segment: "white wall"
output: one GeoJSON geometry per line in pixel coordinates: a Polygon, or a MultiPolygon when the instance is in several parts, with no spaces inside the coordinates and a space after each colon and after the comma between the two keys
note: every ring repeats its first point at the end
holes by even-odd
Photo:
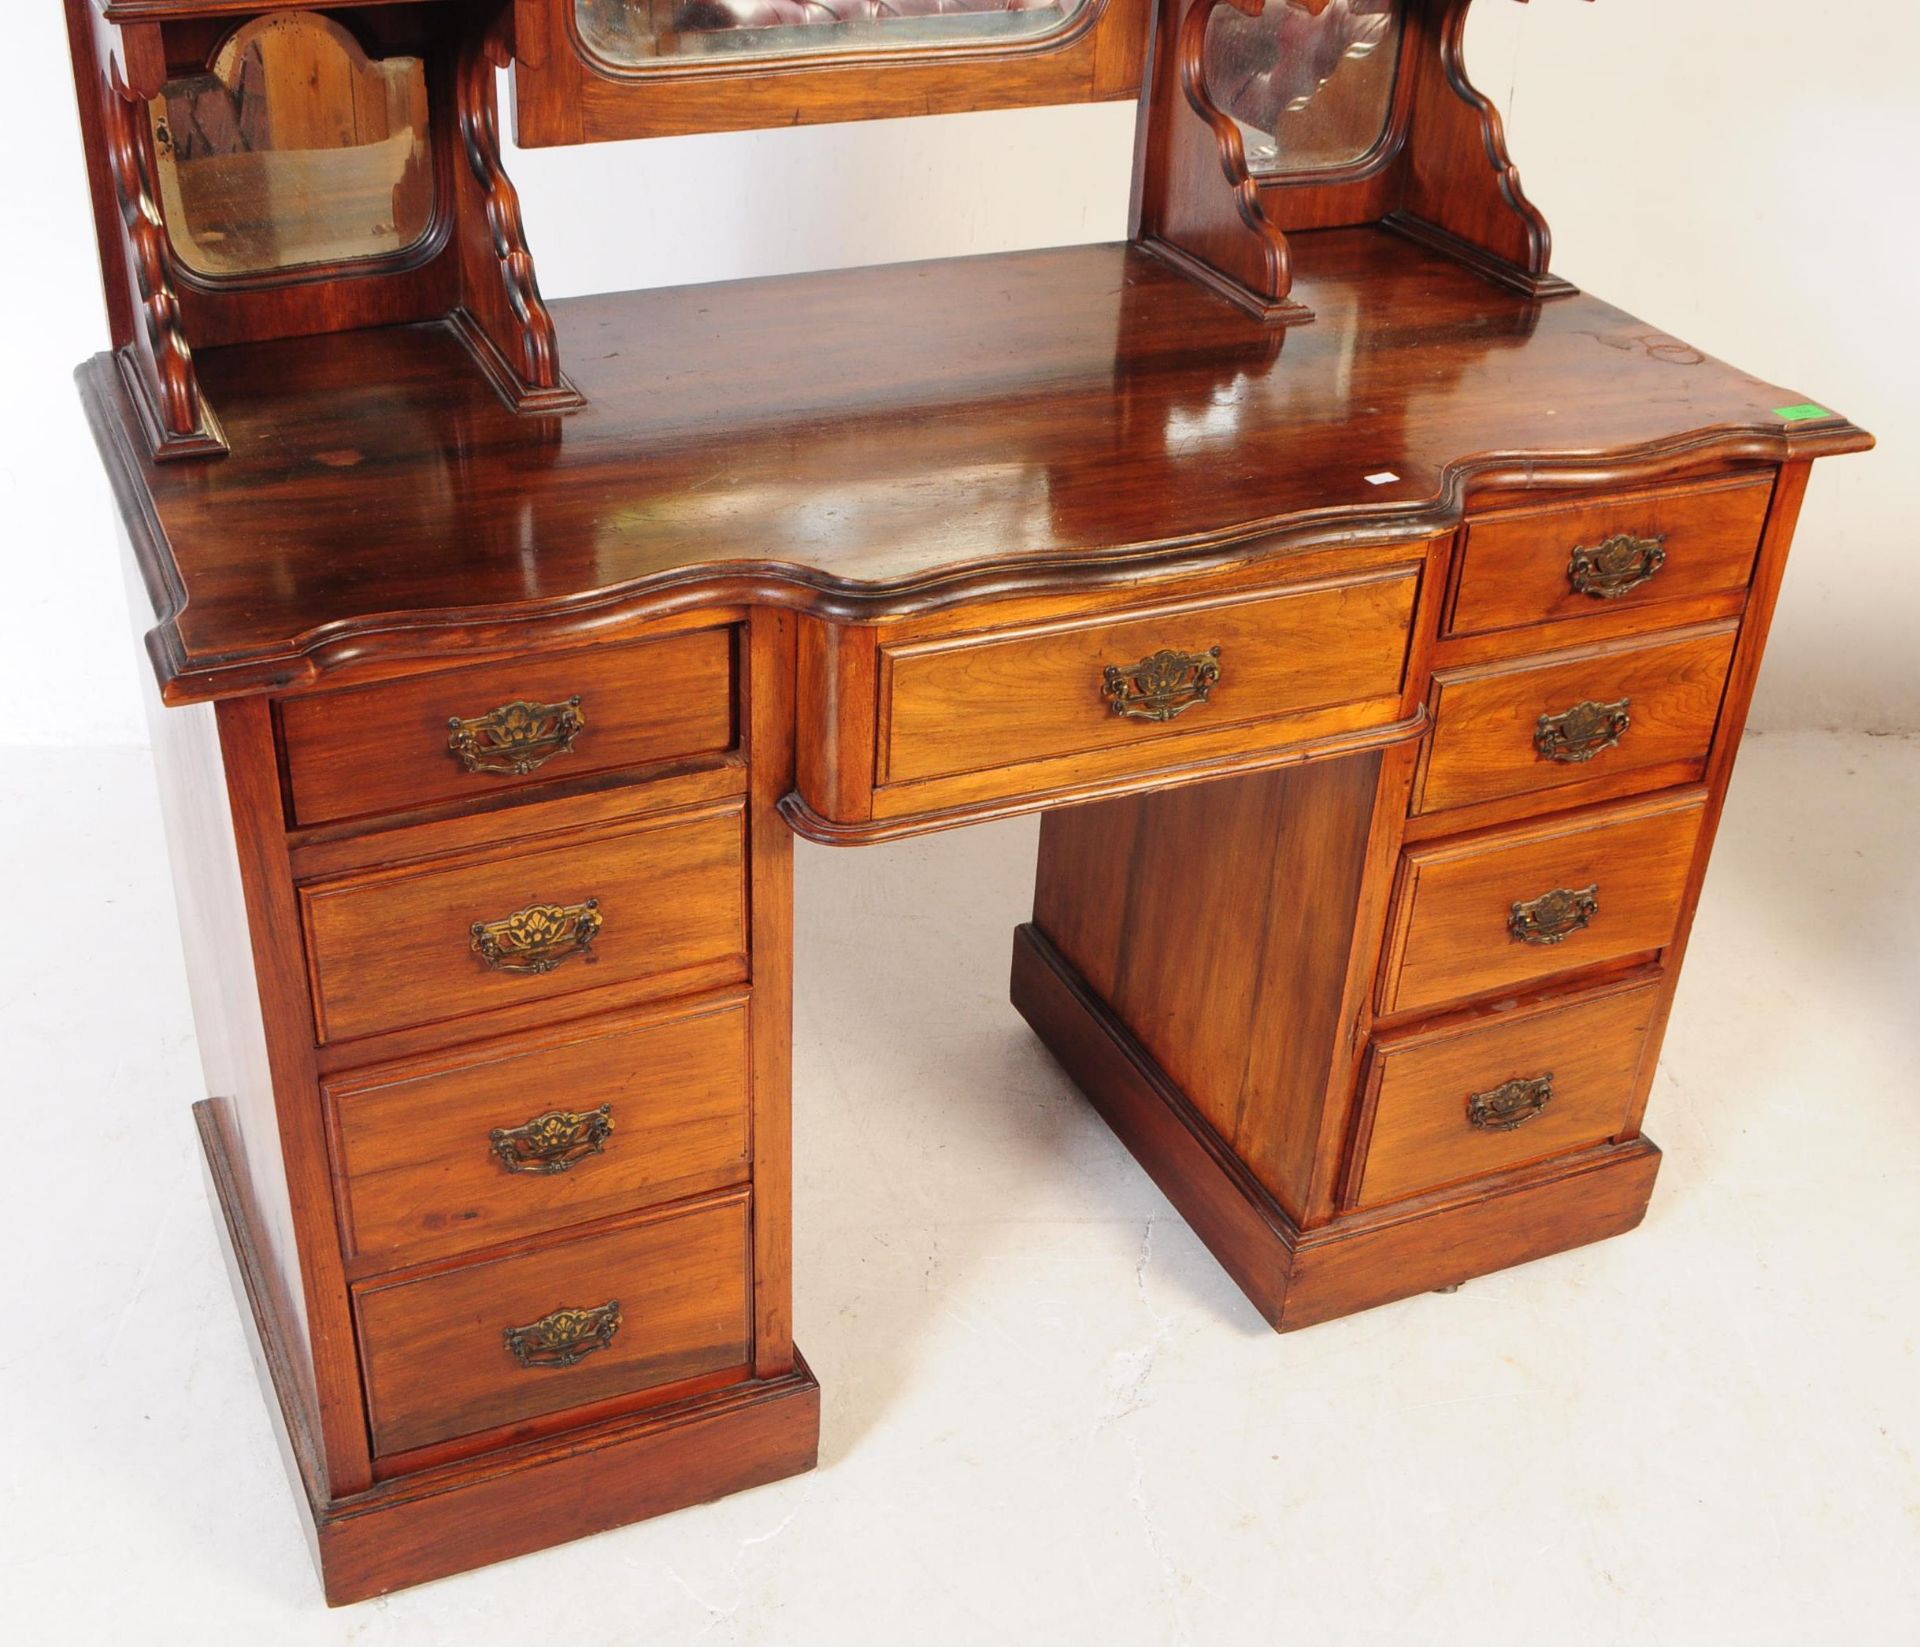
{"type": "MultiPolygon", "coordinates": [[[[1557,270],[1658,325],[1848,414],[1881,436],[1883,451],[1818,470],[1756,712],[1758,725],[1920,730],[1920,671],[1910,663],[1920,612],[1914,503],[1895,490],[1920,437],[1913,387],[1920,375],[1909,271],[1920,268],[1911,172],[1920,152],[1920,9],[1908,0],[1861,0],[1817,10],[1798,0],[1538,0],[1524,7],[1481,0],[1468,42],[1475,78],[1505,111],[1528,190],[1558,230],[1557,270]]],[[[1124,231],[1132,110],[1111,105],[529,152],[510,157],[548,295],[1119,237],[1124,231]]],[[[57,6],[39,0],[14,20],[19,58],[42,67],[16,88],[15,131],[38,134],[0,170],[7,224],[33,226],[0,268],[12,378],[0,441],[0,503],[9,547],[0,688],[17,707],[63,703],[58,716],[17,709],[0,742],[132,742],[144,738],[108,503],[67,374],[105,340],[85,183],[57,6]]]]}

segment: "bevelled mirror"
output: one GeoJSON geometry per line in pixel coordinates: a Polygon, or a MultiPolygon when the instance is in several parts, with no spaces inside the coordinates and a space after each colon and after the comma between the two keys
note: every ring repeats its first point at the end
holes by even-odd
{"type": "Polygon", "coordinates": [[[1032,42],[1063,30],[1084,11],[1088,0],[573,0],[581,40],[591,54],[616,67],[638,67],[657,62],[870,53],[909,48],[1032,42]]]}
{"type": "Polygon", "coordinates": [[[1227,4],[1217,5],[1208,21],[1205,43],[1205,82],[1213,102],[1242,128],[1249,169],[1257,176],[1286,176],[1335,170],[1364,162],[1388,134],[1404,28],[1404,0],[1269,0],[1261,17],[1250,17],[1227,4]]]}
{"type": "Polygon", "coordinates": [[[205,72],[169,80],[150,106],[162,207],[175,256],[192,273],[214,280],[272,275],[316,266],[402,258],[432,235],[435,199],[425,64],[417,57],[372,58],[343,24],[312,12],[280,12],[247,21],[223,42],[205,72]]]}

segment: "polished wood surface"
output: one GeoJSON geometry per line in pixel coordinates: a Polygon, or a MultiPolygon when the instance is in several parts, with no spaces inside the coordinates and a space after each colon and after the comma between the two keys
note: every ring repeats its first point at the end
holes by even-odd
{"type": "Polygon", "coordinates": [[[1642,1222],[1661,1155],[1645,1138],[1568,1155],[1537,1169],[1500,1174],[1305,1229],[1270,1195],[1119,1020],[1034,926],[1022,926],[1015,935],[1012,987],[1013,1004],[1274,1329],[1295,1330],[1624,1233],[1642,1222]]]}
{"type": "Polygon", "coordinates": [[[1416,1031],[1377,1043],[1363,1101],[1372,1107],[1362,1142],[1356,1146],[1358,1206],[1373,1206],[1606,1142],[1624,1134],[1636,1091],[1636,1081],[1658,995],[1657,985],[1644,983],[1491,1019],[1416,1031]],[[1469,1112],[1473,1099],[1515,1081],[1550,1081],[1550,1092],[1536,1116],[1506,1130],[1474,1123],[1469,1112]]]}
{"type": "Polygon", "coordinates": [[[1392,720],[1403,685],[1418,576],[1418,568],[1287,592],[1261,600],[1173,606],[1117,615],[1111,620],[881,648],[879,782],[891,783],[973,772],[1046,757],[1177,740],[1180,735],[1368,700],[1378,703],[1380,720],[1392,720]],[[1134,666],[1162,652],[1175,652],[1213,673],[1203,696],[1170,697],[1155,719],[1153,704],[1129,678],[1134,666]],[[1119,671],[1118,690],[1108,683],[1107,670],[1119,671]]]}
{"type": "Polygon", "coordinates": [[[351,1274],[361,1275],[512,1241],[745,1180],[750,1160],[749,1028],[746,1002],[737,999],[689,1017],[654,1018],[612,1029],[589,1020],[562,1035],[543,1034],[510,1051],[491,1044],[481,1054],[378,1067],[324,1083],[339,1174],[338,1196],[351,1274]],[[605,1108],[607,1136],[594,1152],[574,1159],[557,1150],[543,1158],[562,1167],[509,1166],[492,1136],[555,1113],[595,1116],[605,1108]]]}
{"type": "Polygon", "coordinates": [[[355,1289],[375,1452],[392,1453],[637,1389],[746,1366],[750,1356],[749,1199],[744,1191],[652,1215],[630,1226],[418,1278],[368,1284],[355,1289]],[[561,1308],[595,1308],[616,1303],[621,1320],[611,1342],[572,1365],[523,1365],[505,1342],[507,1329],[534,1324],[561,1308]]]}
{"type": "Polygon", "coordinates": [[[339,1041],[419,1024],[466,1019],[480,1032],[495,1007],[532,1003],[553,1006],[574,995],[649,980],[658,993],[745,978],[747,949],[744,821],[739,806],[716,810],[651,819],[606,834],[517,843],[449,860],[304,884],[299,893],[311,959],[314,1003],[321,1041],[339,1041]],[[541,974],[488,968],[474,955],[471,928],[540,904],[574,909],[595,899],[603,926],[589,948],[541,974]],[[658,896],[663,883],[674,886],[672,901],[658,896]]]}
{"type": "Polygon", "coordinates": [[[199,368],[235,442],[233,455],[210,467],[144,466],[129,440],[125,394],[105,362],[85,369],[86,393],[111,472],[117,472],[159,618],[149,643],[169,701],[300,683],[351,664],[594,635],[642,606],[744,597],[849,615],[923,607],[985,591],[1137,580],[1145,568],[1233,564],[1256,532],[1267,554],[1295,544],[1451,529],[1472,485],[1643,481],[1686,464],[1862,450],[1868,438],[1841,418],[1791,422],[1778,414],[1806,397],[1722,366],[1592,297],[1535,305],[1387,232],[1357,229],[1297,237],[1295,261],[1322,323],[1274,335],[1136,248],[1084,247],[572,300],[555,314],[586,408],[536,429],[501,406],[444,328],[393,328],[202,353],[199,368]],[[824,514],[794,504],[823,491],[860,501],[824,514]],[[1347,340],[1363,315],[1373,345],[1356,353],[1347,340]],[[343,483],[361,500],[351,512],[329,506],[343,483]],[[1536,410],[1561,407],[1549,433],[1536,410]]]}
{"type": "Polygon", "coordinates": [[[1416,808],[1431,813],[1509,796],[1536,796],[1548,790],[1570,790],[1644,773],[1650,788],[1664,768],[1683,768],[1695,778],[1703,771],[1723,697],[1738,627],[1724,623],[1676,635],[1604,645],[1489,665],[1436,671],[1433,702],[1436,729],[1416,791],[1416,808]],[[1581,758],[1557,759],[1542,753],[1536,741],[1542,716],[1562,716],[1586,704],[1623,705],[1629,723],[1615,744],[1581,758]]]}
{"type": "Polygon", "coordinates": [[[544,792],[602,772],[728,749],[735,743],[733,631],[719,627],[627,648],[528,657],[359,689],[286,698],[278,708],[293,819],[303,825],[451,802],[488,800],[506,792],[544,792]],[[538,765],[524,772],[505,770],[496,756],[485,770],[469,770],[449,747],[450,720],[474,720],[518,702],[562,706],[577,696],[583,728],[568,750],[537,749],[538,765]]]}
{"type": "MultiPolygon", "coordinates": [[[[419,61],[435,223],[416,249],[209,284],[183,263],[148,108],[281,0],[68,0],[114,351],[81,369],[83,398],[122,509],[158,701],[191,707],[158,737],[211,1097],[197,1112],[214,1198],[331,1601],[360,1598],[808,1469],[818,1451],[819,1392],[793,1342],[793,835],[849,844],[1042,810],[1033,922],[1015,935],[1013,1002],[1270,1323],[1287,1331],[1621,1233],[1642,1218],[1660,1159],[1641,1122],[1812,459],[1871,444],[1845,419],[1707,357],[1553,276],[1547,234],[1462,59],[1467,0],[1409,0],[1379,143],[1320,172],[1259,174],[1201,72],[1213,0],[1110,0],[1037,49],[591,66],[556,0],[352,7],[319,31],[355,64],[419,61]],[[581,299],[547,309],[503,159],[493,84],[512,63],[524,137],[540,142],[1142,93],[1131,242],[581,299]]],[[[312,192],[230,203],[264,233],[326,205],[312,192]]]]}
{"type": "Polygon", "coordinates": [[[1043,820],[1033,920],[1055,950],[1122,1019],[1159,1066],[1277,1202],[1298,1218],[1310,1206],[1326,1116],[1321,1105],[1336,1049],[1352,1028],[1347,1006],[1329,981],[1344,977],[1358,922],[1381,759],[1360,757],[1048,813],[1043,820]]]}
{"type": "Polygon", "coordinates": [[[1701,485],[1636,492],[1552,509],[1504,511],[1479,518],[1463,536],[1461,568],[1445,631],[1452,636],[1485,633],[1592,615],[1602,602],[1610,615],[1649,605],[1746,588],[1772,495],[1773,475],[1764,472],[1701,485]],[[1663,560],[1641,583],[1599,596],[1581,589],[1570,574],[1573,555],[1580,549],[1596,549],[1621,536],[1657,545],[1663,560]]]}
{"type": "Polygon", "coordinates": [[[1535,983],[1545,978],[1661,950],[1676,932],[1704,813],[1705,797],[1699,790],[1679,790],[1647,801],[1548,818],[1448,842],[1420,844],[1405,854],[1382,972],[1381,1012],[1393,1015],[1535,983]],[[1560,891],[1591,893],[1595,910],[1578,925],[1536,943],[1515,936],[1512,927],[1514,908],[1560,891]]]}

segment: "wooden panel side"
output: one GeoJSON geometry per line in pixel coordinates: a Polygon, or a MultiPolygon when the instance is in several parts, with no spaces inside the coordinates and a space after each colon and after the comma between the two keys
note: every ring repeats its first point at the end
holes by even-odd
{"type": "Polygon", "coordinates": [[[1055,813],[1044,827],[1035,901],[1036,925],[1130,1030],[1192,1104],[1291,1215],[1308,1204],[1318,1158],[1329,1072],[1335,1066],[1381,766],[1378,753],[1055,813]]]}
{"type": "Polygon", "coordinates": [[[273,1105],[238,1120],[246,1149],[275,1126],[296,1239],[328,1492],[335,1496],[361,1490],[372,1478],[356,1342],[333,1203],[327,1143],[317,1089],[316,1038],[288,848],[271,715],[266,699],[248,698],[222,702],[215,709],[246,907],[246,942],[250,945],[266,1039],[273,1105]]]}
{"type": "Polygon", "coordinates": [[[795,780],[796,659],[798,621],[792,614],[761,608],[749,620],[746,671],[750,792],[747,866],[752,976],[751,1076],[753,1369],[756,1378],[786,1377],[795,1366],[792,1311],[792,1129],[791,1107],[794,891],[794,839],[778,809],[795,780]]]}

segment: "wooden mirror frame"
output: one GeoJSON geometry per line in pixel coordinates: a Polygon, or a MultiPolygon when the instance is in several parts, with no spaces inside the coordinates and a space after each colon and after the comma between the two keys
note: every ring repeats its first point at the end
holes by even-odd
{"type": "Polygon", "coordinates": [[[773,57],[667,60],[621,72],[601,62],[579,37],[574,0],[515,0],[515,139],[527,147],[1043,105],[1130,99],[1139,92],[1153,0],[1088,0],[1084,12],[1053,37],[1003,43],[954,44],[773,57]]]}
{"type": "Polygon", "coordinates": [[[227,438],[200,388],[192,350],[394,324],[441,320],[455,332],[502,398],[518,412],[554,415],[582,404],[560,369],[554,326],[539,291],[514,189],[502,168],[494,76],[511,64],[523,143],[560,143],[1139,96],[1131,236],[1267,324],[1304,323],[1312,312],[1294,297],[1288,234],[1366,224],[1401,233],[1537,300],[1574,290],[1548,272],[1550,233],[1520,188],[1495,109],[1467,80],[1462,45],[1470,0],[1408,0],[1387,133],[1366,157],[1330,171],[1258,175],[1250,170],[1239,126],[1213,103],[1203,67],[1207,23],[1220,4],[1254,15],[1285,0],[1091,0],[1084,17],[1050,40],[802,57],[670,62],[618,77],[595,67],[577,36],[574,0],[65,0],[115,354],[153,456],[173,458],[223,454],[227,438]],[[426,66],[438,205],[432,234],[398,256],[210,279],[187,269],[174,250],[160,201],[150,104],[171,76],[209,60],[234,30],[265,14],[314,11],[344,23],[373,54],[420,56],[426,66]]]}
{"type": "Polygon", "coordinates": [[[1204,48],[1208,23],[1217,6],[1229,4],[1256,18],[1272,0],[1162,0],[1137,138],[1132,230],[1134,236],[1187,273],[1269,323],[1310,321],[1312,311],[1293,298],[1288,233],[1378,223],[1467,264],[1486,277],[1538,300],[1571,294],[1576,288],[1548,272],[1552,238],[1545,220],[1524,194],[1506,146],[1500,115],[1466,76],[1463,41],[1471,0],[1405,0],[1405,32],[1387,134],[1364,159],[1329,172],[1263,175],[1251,171],[1239,126],[1213,102],[1205,77],[1204,48]]]}
{"type": "Polygon", "coordinates": [[[436,0],[359,0],[343,7],[309,0],[65,0],[114,350],[154,458],[219,455],[228,449],[217,414],[201,393],[193,350],[385,325],[442,320],[454,330],[497,391],[517,411],[548,415],[576,408],[582,400],[560,371],[552,322],[538,288],[513,186],[502,168],[494,74],[510,61],[510,16],[502,0],[492,7],[436,0]],[[365,47],[420,56],[426,64],[433,163],[440,197],[429,238],[403,255],[209,279],[186,267],[175,250],[160,201],[149,105],[179,69],[209,60],[233,31],[267,13],[319,12],[347,26],[365,47]]]}

